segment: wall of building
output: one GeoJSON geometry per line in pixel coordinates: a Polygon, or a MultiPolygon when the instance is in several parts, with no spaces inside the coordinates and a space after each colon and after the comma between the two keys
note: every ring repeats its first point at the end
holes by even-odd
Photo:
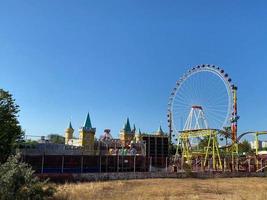
{"type": "Polygon", "coordinates": [[[164,157],[168,156],[168,145],[169,145],[168,141],[168,137],[166,136],[167,137],[152,135],[144,135],[143,137],[142,135],[142,139],[146,144],[146,155],[150,157],[164,157]]]}

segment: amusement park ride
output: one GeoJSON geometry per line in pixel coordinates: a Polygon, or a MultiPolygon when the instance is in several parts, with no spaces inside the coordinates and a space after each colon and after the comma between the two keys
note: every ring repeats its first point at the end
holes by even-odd
{"type": "Polygon", "coordinates": [[[177,145],[175,160],[177,167],[184,171],[185,165],[192,170],[202,169],[204,171],[207,169],[215,171],[225,171],[229,170],[234,171],[245,170],[250,171],[254,167],[255,171],[265,169],[263,159],[258,156],[258,135],[267,134],[267,131],[255,132],[247,132],[237,137],[238,123],[239,116],[237,110],[237,87],[233,84],[231,79],[227,73],[222,69],[214,65],[199,65],[189,70],[177,81],[169,99],[168,106],[168,113],[169,137],[172,142],[172,137],[176,137],[177,145]],[[255,134],[256,138],[256,152],[254,156],[245,157],[239,154],[238,147],[241,138],[248,134],[255,134]],[[231,143],[223,145],[219,137],[231,138],[231,143]]]}

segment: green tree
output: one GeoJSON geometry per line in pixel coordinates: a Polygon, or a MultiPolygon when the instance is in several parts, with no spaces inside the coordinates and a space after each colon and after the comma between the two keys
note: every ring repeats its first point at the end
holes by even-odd
{"type": "Polygon", "coordinates": [[[169,154],[171,155],[175,155],[176,153],[177,147],[178,146],[174,144],[170,144],[169,147],[169,154]]]}
{"type": "MultiPolygon", "coordinates": [[[[206,150],[204,149],[208,146],[209,136],[206,136],[201,139],[200,140],[198,146],[199,149],[202,150],[206,150]]],[[[210,146],[211,146],[213,142],[213,138],[211,138],[210,142],[210,146]]]]}
{"type": "Polygon", "coordinates": [[[246,140],[243,141],[243,142],[238,145],[238,149],[240,153],[247,153],[251,151],[251,147],[248,141],[246,140]]]}
{"type": "Polygon", "coordinates": [[[34,148],[38,145],[38,141],[29,139],[29,140],[24,141],[26,140],[24,140],[20,141],[19,145],[18,146],[19,149],[28,148],[34,148]]]}
{"type": "Polygon", "coordinates": [[[232,136],[231,127],[224,127],[223,130],[221,130],[219,134],[221,134],[219,135],[225,138],[226,146],[228,143],[228,139],[231,139],[232,136]]]}
{"type": "Polygon", "coordinates": [[[19,110],[19,106],[15,104],[15,100],[13,99],[12,95],[2,89],[0,89],[0,163],[4,162],[12,152],[15,148],[18,141],[22,138],[23,134],[23,132],[19,123],[17,119],[19,110]]]}
{"type": "Polygon", "coordinates": [[[4,164],[0,165],[0,200],[42,200],[52,196],[56,190],[52,187],[47,185],[47,181],[40,181],[37,177],[33,175],[34,171],[26,164],[20,161],[20,157],[17,155],[15,156],[10,156],[4,164]]]}
{"type": "Polygon", "coordinates": [[[62,136],[57,134],[50,134],[49,133],[48,138],[52,143],[59,144],[65,144],[65,137],[62,136]]]}

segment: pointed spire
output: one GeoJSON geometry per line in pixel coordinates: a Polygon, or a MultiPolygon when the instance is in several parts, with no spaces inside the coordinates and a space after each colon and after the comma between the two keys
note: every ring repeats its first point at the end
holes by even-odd
{"type": "Polygon", "coordinates": [[[162,129],[161,124],[159,128],[157,131],[158,134],[160,135],[164,135],[164,133],[162,129]]]}
{"type": "Polygon", "coordinates": [[[134,132],[135,134],[136,128],[135,124],[134,123],[132,132],[134,132]]]}
{"type": "Polygon", "coordinates": [[[131,132],[131,128],[128,116],[127,118],[127,121],[124,127],[124,129],[125,131],[130,133],[131,132]]]}
{"type": "Polygon", "coordinates": [[[86,129],[91,129],[92,127],[91,121],[90,118],[89,111],[86,118],[86,120],[83,127],[86,129]]]}
{"type": "Polygon", "coordinates": [[[70,120],[69,127],[67,128],[72,129],[73,129],[73,128],[70,120]]]}
{"type": "Polygon", "coordinates": [[[135,142],[140,142],[142,139],[140,128],[139,129],[139,130],[135,132],[135,136],[134,139],[135,137],[135,142]]]}

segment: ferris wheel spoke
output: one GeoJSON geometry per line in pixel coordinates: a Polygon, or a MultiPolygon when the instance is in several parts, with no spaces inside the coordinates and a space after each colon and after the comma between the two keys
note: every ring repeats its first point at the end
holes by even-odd
{"type": "Polygon", "coordinates": [[[190,99],[191,99],[191,98],[187,91],[189,91],[185,88],[184,87],[180,88],[183,90],[179,93],[178,92],[177,96],[181,96],[183,98],[187,101],[190,99]],[[182,92],[183,91],[184,89],[184,92],[182,92]]]}
{"type": "Polygon", "coordinates": [[[210,111],[217,112],[221,112],[226,113],[226,110],[224,109],[208,108],[205,110],[210,111]]]}
{"type": "Polygon", "coordinates": [[[181,108],[179,107],[183,108],[187,108],[187,109],[191,107],[191,105],[185,102],[180,102],[178,101],[174,103],[173,106],[173,107],[177,108],[181,108]]]}
{"type": "Polygon", "coordinates": [[[178,99],[185,102],[188,102],[188,97],[184,95],[178,94],[177,94],[175,98],[175,100],[178,99]]]}
{"type": "Polygon", "coordinates": [[[189,86],[186,88],[185,89],[189,97],[189,99],[193,99],[194,97],[195,90],[194,83],[194,79],[191,78],[193,77],[188,77],[190,78],[186,81],[188,82],[186,86],[189,86]],[[191,92],[188,92],[189,91],[191,92]]]}
{"type": "Polygon", "coordinates": [[[210,99],[214,100],[214,98],[219,98],[217,97],[221,98],[219,97],[224,97],[227,91],[223,88],[224,86],[225,85],[218,86],[220,85],[216,85],[216,83],[210,83],[212,84],[209,84],[213,86],[208,88],[211,89],[213,88],[211,87],[217,87],[218,89],[213,92],[215,93],[210,93],[209,98],[210,99]]]}
{"type": "Polygon", "coordinates": [[[208,104],[204,107],[211,108],[215,108],[219,107],[226,106],[228,107],[228,103],[230,102],[220,102],[215,104],[215,102],[212,104],[208,104]]]}
{"type": "Polygon", "coordinates": [[[222,110],[226,108],[227,111],[228,105],[229,104],[219,104],[221,105],[207,106],[208,105],[203,106],[204,108],[208,110],[209,108],[210,110],[214,109],[217,110],[215,109],[220,110],[222,110]]]}
{"type": "Polygon", "coordinates": [[[225,116],[226,112],[222,112],[209,110],[209,111],[206,112],[211,113],[218,116],[225,116]]]}
{"type": "Polygon", "coordinates": [[[227,109],[228,105],[226,104],[220,104],[222,105],[210,106],[205,106],[206,109],[222,109],[226,107],[227,109]]]}
{"type": "Polygon", "coordinates": [[[220,95],[222,96],[213,97],[215,96],[210,97],[212,96],[208,97],[211,99],[209,99],[207,104],[216,104],[216,105],[222,102],[228,102],[228,99],[224,96],[220,95]]]}
{"type": "MultiPolygon", "coordinates": [[[[215,116],[213,116],[211,121],[216,121],[220,123],[223,123],[225,121],[221,120],[215,116]]],[[[214,128],[215,128],[215,127],[214,126],[214,128]]],[[[217,127],[216,126],[216,128],[217,128],[217,127]]]]}
{"type": "Polygon", "coordinates": [[[189,105],[188,101],[182,100],[184,99],[177,98],[173,101],[176,103],[177,102],[187,104],[189,105]]]}
{"type": "Polygon", "coordinates": [[[173,104],[173,107],[179,108],[180,107],[187,107],[185,108],[192,107],[190,105],[182,102],[175,102],[175,104],[173,104]]]}
{"type": "Polygon", "coordinates": [[[207,115],[212,116],[212,119],[216,119],[220,122],[224,122],[224,118],[223,120],[222,117],[217,115],[213,113],[210,113],[207,115]]]}
{"type": "Polygon", "coordinates": [[[217,97],[219,98],[215,98],[211,100],[211,101],[215,103],[215,101],[217,105],[218,104],[221,102],[228,102],[228,98],[226,101],[225,97],[217,97]]]}
{"type": "Polygon", "coordinates": [[[193,78],[190,90],[192,91],[191,96],[192,99],[195,99],[197,96],[197,94],[196,94],[198,90],[198,87],[195,82],[197,81],[194,79],[193,78]]]}
{"type": "Polygon", "coordinates": [[[182,97],[181,95],[177,95],[175,98],[175,100],[181,100],[179,101],[189,102],[185,99],[187,98],[182,97]]]}

